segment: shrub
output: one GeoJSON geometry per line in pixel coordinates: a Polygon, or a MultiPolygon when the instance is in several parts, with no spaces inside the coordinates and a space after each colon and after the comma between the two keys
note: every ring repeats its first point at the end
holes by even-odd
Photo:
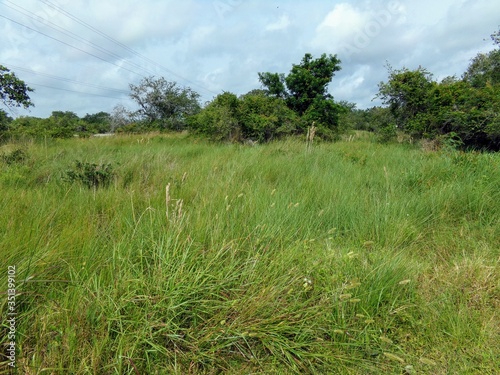
{"type": "Polygon", "coordinates": [[[206,135],[217,141],[234,141],[239,142],[249,139],[260,142],[266,142],[284,135],[296,133],[300,125],[297,115],[287,107],[282,99],[270,97],[261,92],[255,90],[240,97],[228,92],[219,95],[198,114],[189,118],[190,128],[196,132],[206,135]]]}
{"type": "Polygon", "coordinates": [[[96,189],[100,187],[105,187],[109,185],[114,176],[113,168],[111,164],[99,164],[76,161],[74,168],[66,171],[65,180],[72,183],[75,182],[79,182],[88,188],[92,188],[96,189]]]}
{"type": "Polygon", "coordinates": [[[191,129],[198,133],[206,135],[212,139],[218,141],[228,140],[235,141],[241,141],[241,130],[237,115],[238,99],[235,94],[229,92],[225,92],[219,95],[211,102],[199,113],[188,118],[188,124],[191,129]]]}
{"type": "Polygon", "coordinates": [[[27,154],[24,150],[20,149],[17,149],[8,154],[2,154],[1,156],[1,160],[7,164],[9,165],[23,162],[27,159],[28,155],[27,154]]]}

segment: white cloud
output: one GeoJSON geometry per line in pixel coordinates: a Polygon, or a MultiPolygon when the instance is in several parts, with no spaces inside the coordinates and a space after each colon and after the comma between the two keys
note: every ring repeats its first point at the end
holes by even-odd
{"type": "Polygon", "coordinates": [[[269,31],[276,31],[283,30],[287,29],[290,26],[291,22],[288,16],[286,15],[282,15],[277,21],[270,24],[266,26],[266,30],[269,31]]]}
{"type": "MultiPolygon", "coordinates": [[[[478,52],[492,49],[491,41],[482,41],[498,28],[499,0],[396,0],[392,1],[372,0],[311,0],[307,2],[296,0],[283,0],[244,2],[240,0],[207,1],[203,0],[51,0],[66,11],[129,48],[121,46],[36,0],[24,0],[18,4],[27,10],[99,46],[111,55],[31,20],[0,2],[0,14],[67,43],[61,43],[0,17],[0,32],[3,37],[0,52],[0,64],[25,67],[43,73],[127,91],[129,83],[138,83],[141,77],[153,74],[190,86],[202,95],[203,100],[208,100],[223,90],[241,94],[259,87],[256,73],[266,71],[288,73],[293,63],[298,63],[307,51],[318,57],[322,53],[337,54],[342,61],[342,69],[336,75],[330,88],[336,99],[356,102],[362,107],[373,105],[371,101],[377,91],[377,83],[388,78],[384,65],[387,60],[397,69],[406,64],[410,69],[422,65],[439,77],[456,74],[461,75],[470,59],[478,52]],[[69,46],[76,47],[100,57],[91,56],[69,46]],[[224,5],[224,13],[219,12],[215,4],[224,5]]],[[[29,73],[20,70],[17,74],[29,84],[39,83],[49,86],[106,95],[117,99],[97,97],[36,86],[33,98],[36,106],[30,115],[47,116],[54,110],[72,110],[81,115],[103,111],[111,112],[113,107],[121,101],[129,103],[126,95],[111,94],[105,90],[101,91],[29,73]]]]}
{"type": "Polygon", "coordinates": [[[328,38],[329,40],[333,39],[338,40],[352,36],[356,32],[361,29],[367,20],[366,14],[356,9],[349,3],[342,3],[335,6],[333,10],[328,14],[323,21],[317,28],[318,38],[322,40],[328,38]]]}

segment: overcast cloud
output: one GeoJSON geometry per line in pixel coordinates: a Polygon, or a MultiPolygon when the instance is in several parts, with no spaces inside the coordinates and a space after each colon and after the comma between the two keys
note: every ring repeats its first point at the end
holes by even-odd
{"type": "Polygon", "coordinates": [[[336,74],[329,90],[336,99],[357,103],[358,108],[366,108],[380,103],[372,100],[377,92],[377,84],[387,78],[386,61],[395,68],[424,66],[439,79],[452,75],[460,76],[477,53],[490,51],[494,47],[489,37],[500,25],[500,2],[496,0],[406,0],[385,1],[371,0],[336,1],[314,0],[305,1],[291,0],[181,0],[0,0],[0,64],[5,65],[37,91],[31,95],[36,107],[28,111],[17,109],[17,115],[48,117],[53,110],[74,111],[80,116],[101,111],[111,112],[118,103],[134,110],[134,105],[128,97],[128,84],[136,84],[145,76],[161,76],[198,91],[205,102],[225,90],[239,95],[260,87],[256,72],[277,72],[288,73],[293,63],[299,63],[304,54],[337,54],[342,61],[342,70],[336,74]]]}

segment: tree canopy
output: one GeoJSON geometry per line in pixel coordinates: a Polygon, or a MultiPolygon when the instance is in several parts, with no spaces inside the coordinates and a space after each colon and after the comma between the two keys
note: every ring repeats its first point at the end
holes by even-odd
{"type": "Polygon", "coordinates": [[[480,53],[472,59],[467,71],[463,74],[462,78],[473,86],[478,88],[490,85],[496,85],[500,84],[500,30],[490,36],[495,45],[499,47],[487,53],[480,53]]]}
{"type": "Polygon", "coordinates": [[[228,92],[220,94],[212,101],[197,115],[190,117],[189,122],[190,128],[198,133],[206,135],[212,139],[220,141],[225,140],[240,142],[246,140],[265,142],[287,134],[295,134],[298,128],[299,121],[294,111],[288,108],[282,99],[268,96],[260,90],[254,90],[239,97],[232,93],[228,92]]]}
{"type": "Polygon", "coordinates": [[[27,108],[34,105],[31,100],[28,93],[35,91],[29,87],[13,73],[11,73],[9,69],[4,66],[0,65],[0,99],[4,105],[10,108],[13,107],[21,107],[27,108]]]}
{"type": "Polygon", "coordinates": [[[420,67],[415,70],[410,70],[406,68],[398,69],[394,69],[389,65],[387,65],[389,77],[387,82],[380,82],[377,97],[381,99],[384,105],[388,105],[396,120],[397,124],[400,128],[405,128],[409,120],[413,118],[419,113],[424,112],[428,109],[431,90],[433,86],[432,75],[424,68],[420,67]]]}
{"type": "Polygon", "coordinates": [[[460,145],[467,148],[474,148],[500,150],[500,81],[498,73],[500,50],[498,49],[487,55],[480,54],[473,59],[467,71],[461,80],[454,77],[448,77],[439,82],[434,81],[431,74],[425,69],[421,67],[411,70],[404,68],[396,70],[389,66],[389,81],[380,83],[378,96],[389,109],[399,129],[413,136],[453,141],[454,145],[460,145]]]}
{"type": "MultiPolygon", "coordinates": [[[[324,139],[335,140],[344,129],[368,130],[377,133],[379,140],[388,141],[406,134],[406,139],[425,138],[436,140],[441,144],[451,140],[454,147],[500,150],[500,29],[490,36],[496,48],[490,52],[476,54],[461,77],[453,76],[437,81],[425,67],[395,69],[388,65],[388,80],[379,83],[377,97],[382,100],[383,106],[358,111],[355,104],[335,101],[328,89],[335,75],[341,68],[337,55],[325,54],[315,58],[307,52],[298,64],[292,64],[288,74],[276,72],[258,72],[258,78],[262,86],[239,96],[230,92],[222,92],[202,108],[199,101],[200,95],[188,87],[183,87],[164,78],[146,77],[137,84],[130,84],[130,97],[139,105],[137,110],[116,106],[112,114],[100,112],[80,118],[73,112],[54,111],[48,119],[25,117],[12,120],[5,111],[0,110],[0,130],[3,134],[63,137],[82,136],[110,131],[127,132],[143,132],[153,130],[183,130],[188,128],[215,140],[241,142],[249,141],[266,142],[286,135],[305,135],[314,127],[314,134],[324,139]]],[[[0,65],[0,100],[8,107],[33,106],[29,95],[33,90],[6,68],[0,65]]]]}
{"type": "Polygon", "coordinates": [[[323,54],[317,59],[307,52],[299,64],[293,64],[289,74],[264,72],[258,73],[259,80],[269,96],[284,100],[288,107],[292,110],[301,118],[303,131],[309,126],[316,125],[319,129],[318,135],[329,136],[338,131],[339,114],[344,110],[342,106],[334,102],[332,95],[328,93],[328,87],[337,71],[341,69],[340,65],[341,61],[334,55],[323,54]]]}
{"type": "Polygon", "coordinates": [[[158,123],[160,128],[178,130],[183,130],[186,117],[197,113],[200,109],[199,98],[199,94],[188,87],[181,87],[175,82],[166,81],[163,77],[158,78],[150,77],[145,78],[137,85],[130,84],[131,91],[130,96],[139,106],[139,110],[135,113],[140,117],[151,123],[158,123]]]}
{"type": "Polygon", "coordinates": [[[258,73],[259,79],[269,95],[286,99],[288,106],[302,116],[318,99],[324,100],[333,98],[328,92],[328,86],[332,80],[336,71],[341,69],[340,64],[341,62],[336,55],[330,55],[322,54],[320,58],[314,59],[312,55],[307,53],[299,64],[293,64],[290,72],[286,77],[284,74],[264,72],[265,73],[258,73]]]}

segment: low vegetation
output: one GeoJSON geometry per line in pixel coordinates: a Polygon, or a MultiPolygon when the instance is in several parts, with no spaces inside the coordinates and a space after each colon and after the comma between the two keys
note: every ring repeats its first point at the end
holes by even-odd
{"type": "MultiPolygon", "coordinates": [[[[459,78],[451,76],[435,82],[431,72],[420,66],[416,69],[388,67],[388,80],[379,84],[379,92],[373,96],[380,98],[384,106],[358,110],[355,103],[337,102],[329,92],[335,73],[341,70],[341,62],[337,56],[324,54],[316,58],[307,52],[298,64],[293,64],[289,74],[266,72],[257,73],[261,87],[239,96],[229,92],[219,94],[203,106],[199,102],[200,95],[188,87],[182,87],[161,77],[145,77],[138,85],[130,84],[130,96],[139,107],[134,111],[117,105],[112,114],[101,112],[80,118],[73,112],[54,111],[48,119],[25,117],[13,119],[0,109],[0,141],[15,138],[59,138],[84,137],[99,133],[142,133],[152,131],[190,131],[216,141],[263,143],[295,135],[305,136],[310,128],[314,126],[316,136],[326,140],[336,140],[342,135],[354,130],[366,130],[375,133],[380,142],[394,141],[401,133],[413,139],[431,141],[437,148],[500,151],[500,30],[490,36],[496,48],[488,53],[480,53],[472,59],[466,72],[459,78]]],[[[28,93],[32,90],[5,67],[0,66],[0,100],[7,106],[32,106],[28,93]]]]}
{"type": "MultiPolygon", "coordinates": [[[[500,350],[500,190],[500,155],[449,150],[425,151],[415,144],[378,143],[372,133],[360,132],[336,143],[287,139],[263,145],[215,144],[183,134],[120,135],[104,138],[45,139],[39,142],[14,141],[0,146],[0,175],[0,243],[3,264],[17,266],[17,366],[22,374],[251,374],[495,374],[500,350]],[[107,167],[107,183],[91,183],[107,167]]],[[[6,297],[0,300],[2,315],[7,309],[6,297]]],[[[5,324],[0,330],[1,341],[7,337],[5,324]]]]}

